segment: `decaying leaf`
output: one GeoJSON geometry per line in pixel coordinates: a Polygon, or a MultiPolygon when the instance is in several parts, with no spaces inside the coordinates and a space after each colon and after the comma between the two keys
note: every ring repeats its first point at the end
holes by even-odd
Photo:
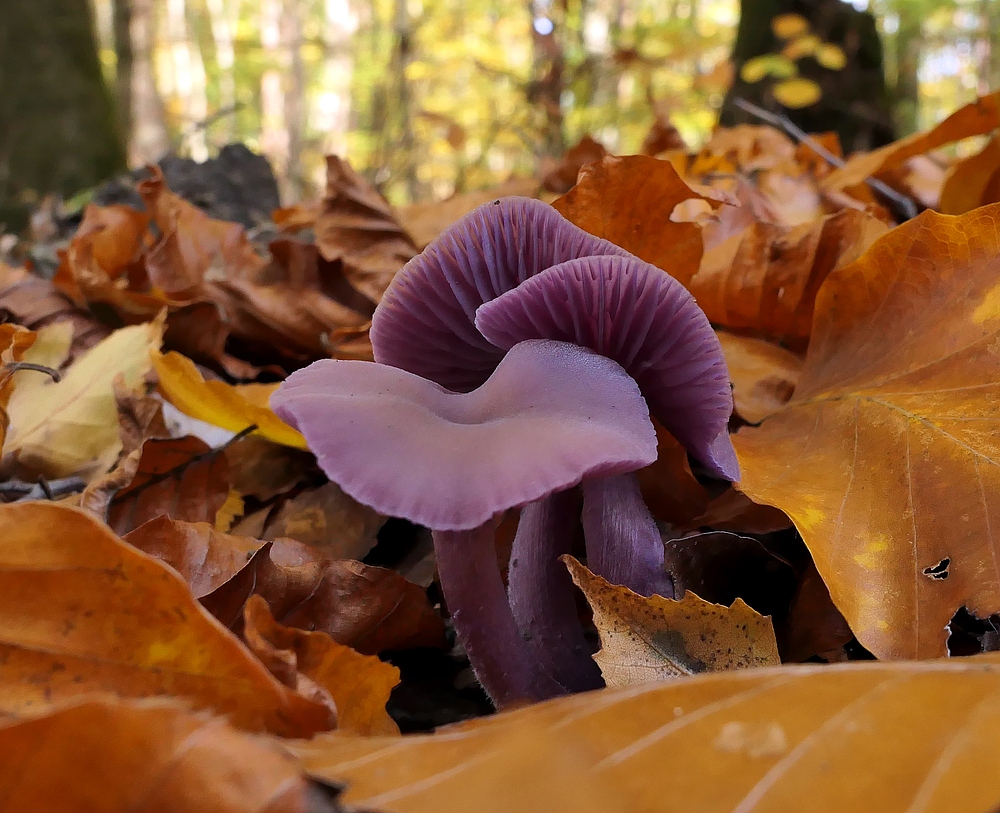
{"type": "Polygon", "coordinates": [[[770,619],[760,615],[738,598],[729,608],[707,602],[689,591],[679,601],[655,595],[647,598],[595,575],[572,557],[564,555],[560,558],[565,562],[575,583],[583,592],[594,613],[594,622],[600,636],[602,648],[594,657],[608,686],[627,686],[706,672],[776,665],[780,663],[774,632],[770,619]]]}
{"type": "Polygon", "coordinates": [[[297,448],[307,448],[302,435],[277,418],[267,405],[267,400],[277,385],[251,384],[233,386],[217,380],[206,381],[193,362],[177,352],[154,355],[154,364],[159,380],[159,386],[167,400],[184,413],[216,426],[238,432],[252,425],[257,425],[256,433],[270,440],[297,448]]]}
{"type": "Polygon", "coordinates": [[[800,813],[806,806],[812,813],[907,813],[980,813],[1000,806],[1000,786],[989,779],[1000,756],[1000,664],[994,655],[926,662],[799,666],[734,671],[579,695],[441,730],[437,734],[399,738],[350,738],[328,733],[294,747],[312,776],[348,783],[344,802],[394,813],[448,813],[467,810],[560,809],[559,801],[547,807],[515,807],[522,784],[539,790],[543,803],[586,789],[614,788],[610,810],[728,813],[800,813]],[[486,800],[483,807],[469,805],[471,799],[486,800]]]}
{"type": "Polygon", "coordinates": [[[637,475],[643,499],[654,516],[662,521],[678,523],[692,520],[707,508],[708,494],[692,473],[685,448],[656,420],[652,418],[657,438],[657,461],[637,471],[637,475]]]}
{"type": "Polygon", "coordinates": [[[366,736],[399,734],[398,728],[385,709],[391,691],[399,682],[399,669],[371,655],[363,655],[333,640],[325,632],[308,632],[283,626],[275,621],[266,602],[259,596],[252,596],[244,608],[244,637],[249,647],[277,678],[302,694],[309,694],[304,689],[310,684],[330,696],[337,712],[337,729],[342,732],[366,736]]]}
{"type": "Polygon", "coordinates": [[[300,696],[278,683],[250,653],[199,606],[175,571],[119,540],[108,528],[80,510],[37,502],[0,506],[0,626],[5,630],[0,650],[0,714],[23,715],[48,704],[97,692],[110,692],[127,698],[170,694],[224,714],[240,727],[302,737],[331,726],[327,709],[300,696]]]}
{"type": "Polygon", "coordinates": [[[53,710],[50,714],[7,724],[0,729],[0,797],[9,813],[64,810],[112,813],[155,810],[164,813],[235,813],[252,810],[261,813],[337,813],[330,794],[307,781],[295,759],[273,741],[238,731],[221,718],[193,712],[179,701],[162,699],[129,702],[103,696],[53,710]]]}
{"type": "Polygon", "coordinates": [[[817,298],[815,327],[802,373],[791,401],[756,428],[743,428],[734,438],[743,476],[738,487],[756,502],[776,506],[789,515],[808,546],[835,603],[865,647],[881,658],[919,658],[945,654],[948,621],[962,605],[982,618],[1000,610],[1000,539],[997,534],[1000,486],[1000,437],[995,430],[1000,411],[1000,204],[954,218],[927,212],[883,236],[859,261],[830,275],[817,298]]]}
{"type": "Polygon", "coordinates": [[[940,199],[937,208],[943,214],[963,214],[975,208],[1000,201],[1000,136],[993,136],[979,152],[957,162],[951,167],[940,193],[940,199]]]}
{"type": "Polygon", "coordinates": [[[92,475],[110,468],[121,450],[114,386],[115,378],[122,377],[125,387],[132,390],[138,389],[152,364],[151,353],[159,348],[163,327],[160,321],[120,329],[84,354],[71,365],[59,382],[46,380],[19,395],[16,389],[8,407],[10,428],[3,453],[16,455],[18,468],[48,477],[63,477],[74,474],[92,475]]]}

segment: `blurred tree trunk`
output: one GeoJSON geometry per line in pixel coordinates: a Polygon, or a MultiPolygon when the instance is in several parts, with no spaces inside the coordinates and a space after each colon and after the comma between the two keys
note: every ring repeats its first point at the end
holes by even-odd
{"type": "Polygon", "coordinates": [[[188,5],[186,0],[166,0],[167,32],[172,53],[176,85],[175,92],[185,111],[185,139],[190,156],[199,162],[208,158],[207,142],[205,130],[208,118],[208,108],[204,65],[197,39],[193,34],[188,18],[188,5]]]}
{"type": "Polygon", "coordinates": [[[402,177],[408,200],[410,203],[420,200],[422,196],[417,171],[416,140],[413,127],[413,106],[409,81],[407,77],[407,70],[413,59],[413,23],[407,5],[407,0],[394,0],[393,11],[393,28],[395,36],[395,49],[393,55],[391,68],[395,83],[395,102],[398,119],[398,149],[402,151],[398,159],[402,161],[402,177]]]}
{"type": "Polygon", "coordinates": [[[302,0],[285,0],[281,23],[285,63],[287,68],[284,86],[284,115],[287,131],[287,162],[285,170],[286,200],[298,200],[302,197],[305,185],[301,160],[303,148],[305,118],[304,113],[306,86],[305,71],[302,57],[304,12],[302,0]]]}
{"type": "Polygon", "coordinates": [[[170,150],[170,142],[165,119],[164,105],[157,86],[153,61],[156,37],[154,0],[114,0],[113,6],[115,47],[117,55],[116,84],[117,109],[127,147],[129,166],[138,166],[157,161],[170,150]]]}
{"type": "Polygon", "coordinates": [[[920,16],[910,4],[904,4],[899,5],[899,26],[895,36],[895,83],[892,96],[894,117],[901,136],[918,130],[919,87],[918,72],[922,46],[922,29],[920,16]]]}
{"type": "Polygon", "coordinates": [[[562,108],[562,96],[566,88],[565,69],[565,56],[561,40],[566,34],[564,20],[556,15],[557,9],[563,7],[556,3],[545,3],[532,0],[528,3],[533,47],[531,77],[528,87],[528,101],[540,111],[542,119],[541,132],[540,159],[555,159],[561,156],[565,149],[564,118],[562,108]]]}
{"type": "Polygon", "coordinates": [[[354,65],[352,47],[352,37],[358,28],[359,20],[349,0],[325,0],[324,45],[325,49],[323,82],[319,102],[320,130],[325,133],[324,152],[343,156],[347,154],[347,134],[352,125],[352,77],[354,65]]]}
{"type": "Polygon", "coordinates": [[[769,110],[782,113],[807,132],[837,131],[846,152],[870,149],[894,140],[895,135],[885,77],[882,45],[871,13],[858,11],[840,0],[741,0],[741,17],[732,54],[737,77],[724,102],[720,123],[729,126],[739,123],[756,123],[757,119],[735,107],[734,98],[743,98],[769,110]],[[776,15],[794,12],[809,21],[812,31],[824,40],[838,45],[847,57],[847,64],[842,70],[834,71],[821,67],[811,56],[798,61],[801,75],[817,82],[823,90],[823,96],[816,104],[797,110],[785,109],[774,100],[769,90],[769,81],[748,84],[740,78],[739,71],[743,64],[755,56],[780,52],[784,44],[771,31],[771,21],[776,15]]]}
{"type": "Polygon", "coordinates": [[[234,127],[236,102],[235,63],[234,32],[238,24],[241,0],[206,0],[206,7],[208,11],[219,79],[219,113],[220,117],[219,130],[222,140],[227,143],[232,142],[236,128],[234,127]]]}
{"type": "Polygon", "coordinates": [[[125,167],[125,150],[109,89],[105,86],[100,65],[90,7],[87,0],[4,0],[0,20],[0,221],[13,230],[24,226],[30,206],[43,194],[53,192],[68,195],[93,186],[125,167]]]}

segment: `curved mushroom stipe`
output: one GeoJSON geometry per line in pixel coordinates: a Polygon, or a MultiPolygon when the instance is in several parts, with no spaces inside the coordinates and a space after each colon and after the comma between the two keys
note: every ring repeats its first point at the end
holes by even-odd
{"type": "Polygon", "coordinates": [[[434,531],[433,536],[440,581],[457,634],[465,649],[477,678],[498,709],[520,702],[541,700],[564,694],[566,690],[548,675],[530,645],[522,636],[512,615],[497,562],[494,538],[495,524],[490,521],[477,529],[456,532],[434,531]]]}
{"type": "Polygon", "coordinates": [[[509,602],[518,627],[543,667],[560,685],[573,692],[595,689],[604,685],[599,669],[593,658],[577,612],[576,589],[567,569],[557,557],[572,552],[573,541],[583,536],[580,524],[581,496],[578,489],[569,489],[530,504],[522,508],[512,549],[508,579],[509,602]]]}
{"type": "Polygon", "coordinates": [[[594,573],[615,584],[622,585],[644,596],[657,594],[670,598],[674,597],[673,583],[665,570],[664,548],[660,532],[641,495],[637,476],[633,472],[584,482],[582,519],[585,535],[588,567],[594,573]]]}
{"type": "Polygon", "coordinates": [[[492,345],[473,324],[477,307],[551,266],[573,258],[594,255],[628,255],[622,248],[579,229],[547,204],[530,198],[508,197],[480,206],[448,228],[395,275],[374,314],[370,335],[376,361],[412,372],[460,393],[471,391],[486,381],[506,352],[492,345]]]}
{"type": "Polygon", "coordinates": [[[635,470],[656,460],[656,440],[646,404],[633,380],[616,362],[574,345],[550,341],[528,341],[513,347],[485,384],[469,394],[456,393],[398,368],[364,361],[322,360],[292,374],[272,396],[270,403],[277,415],[303,433],[325,474],[353,498],[386,515],[406,518],[435,530],[467,530],[481,526],[495,514],[576,485],[584,478],[635,470]]]}
{"type": "Polygon", "coordinates": [[[526,339],[550,339],[574,343],[616,360],[637,382],[650,407],[650,413],[715,474],[732,481],[739,478],[738,463],[728,435],[728,422],[734,407],[728,373],[720,342],[704,313],[684,286],[658,268],[634,257],[591,256],[553,266],[478,308],[474,324],[493,345],[505,350],[526,339]]]}

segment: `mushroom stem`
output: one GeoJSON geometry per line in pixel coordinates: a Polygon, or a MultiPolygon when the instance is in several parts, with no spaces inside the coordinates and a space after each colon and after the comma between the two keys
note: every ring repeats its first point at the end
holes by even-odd
{"type": "Polygon", "coordinates": [[[565,553],[571,553],[574,540],[579,534],[581,501],[578,489],[570,489],[531,503],[522,508],[511,555],[508,584],[509,602],[519,628],[547,672],[569,691],[584,691],[601,687],[603,682],[583,631],[576,607],[576,589],[567,570],[558,557],[565,553]]]}
{"type": "Polygon", "coordinates": [[[477,528],[465,531],[434,531],[433,536],[440,580],[456,631],[479,681],[498,709],[520,702],[531,702],[566,693],[564,689],[547,674],[529,644],[521,637],[509,604],[497,561],[494,540],[495,523],[489,522],[477,528]]]}
{"type": "Polygon", "coordinates": [[[664,548],[659,530],[641,495],[637,475],[633,472],[595,479],[583,483],[584,501],[582,515],[586,544],[588,566],[591,571],[615,584],[623,585],[642,595],[660,594],[669,598],[674,594],[672,582],[664,569],[664,548]]]}

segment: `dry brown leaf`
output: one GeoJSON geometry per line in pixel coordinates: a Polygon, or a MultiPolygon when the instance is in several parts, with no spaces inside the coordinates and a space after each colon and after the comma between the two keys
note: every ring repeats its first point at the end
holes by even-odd
{"type": "Polygon", "coordinates": [[[977,153],[955,163],[948,173],[941,191],[938,209],[941,213],[954,215],[963,214],[981,206],[1000,201],[1000,136],[995,136],[977,153]]]}
{"type": "Polygon", "coordinates": [[[229,462],[232,487],[242,495],[251,496],[263,502],[288,492],[307,481],[316,472],[315,459],[311,453],[274,443],[256,436],[248,436],[227,448],[226,452],[229,462]]]}
{"type": "Polygon", "coordinates": [[[547,171],[543,170],[542,185],[545,190],[558,194],[563,194],[570,190],[577,182],[580,170],[586,165],[600,161],[610,154],[604,146],[589,135],[584,135],[577,144],[567,150],[558,162],[550,161],[550,167],[547,171]]]}
{"type": "Polygon", "coordinates": [[[962,605],[981,618],[1000,611],[1000,546],[996,517],[1000,507],[1000,436],[996,433],[1000,395],[1000,204],[955,217],[924,213],[882,237],[861,260],[830,275],[817,298],[816,325],[794,398],[755,428],[744,427],[734,438],[743,476],[738,487],[756,502],[778,507],[794,521],[837,605],[864,646],[881,658],[919,658],[945,654],[948,621],[962,605]]]}
{"type": "MultiPolygon", "coordinates": [[[[243,607],[251,595],[256,593],[266,599],[277,620],[282,624],[300,629],[322,631],[338,642],[366,654],[374,655],[386,650],[419,647],[442,647],[444,640],[444,625],[440,616],[429,603],[425,591],[393,571],[348,560],[307,561],[293,566],[277,564],[275,560],[290,559],[287,549],[272,552],[262,549],[231,580],[204,599],[205,606],[224,624],[238,630],[242,619],[243,607]]],[[[286,541],[271,544],[286,546],[286,541]]]]}
{"type": "MultiPolygon", "coordinates": [[[[743,670],[571,696],[443,730],[433,735],[362,739],[326,734],[294,747],[310,773],[328,780],[348,782],[345,803],[396,813],[440,813],[469,810],[469,799],[488,799],[488,811],[514,810],[522,783],[532,787],[545,803],[576,792],[574,785],[610,787],[621,809],[646,812],[693,811],[708,813],[830,813],[981,813],[1000,806],[1000,786],[992,779],[1000,751],[1000,665],[994,655],[919,663],[864,663],[743,670]],[[568,753],[575,757],[571,774],[564,770],[568,753]],[[536,737],[542,746],[529,748],[536,737]]],[[[567,809],[557,802],[539,810],[567,809]]]]}
{"type": "Polygon", "coordinates": [[[343,262],[345,276],[352,286],[373,303],[377,303],[394,275],[418,250],[414,242],[399,223],[392,208],[377,190],[373,187],[344,160],[334,156],[327,156],[327,187],[321,210],[315,225],[316,243],[325,260],[343,262]]]}
{"type": "Polygon", "coordinates": [[[780,663],[775,635],[770,619],[757,613],[738,597],[729,608],[708,602],[688,591],[679,601],[658,596],[644,597],[624,587],[612,584],[591,572],[570,555],[559,557],[565,562],[576,585],[581,589],[592,609],[602,648],[594,657],[608,686],[628,686],[706,672],[776,665],[780,663]]]}
{"type": "Polygon", "coordinates": [[[337,484],[331,482],[314,489],[306,490],[283,502],[267,521],[263,538],[268,540],[290,538],[314,548],[318,559],[361,559],[375,546],[377,533],[386,518],[345,494],[337,484]]]}
{"type": "Polygon", "coordinates": [[[756,222],[746,231],[723,242],[707,251],[696,274],[685,283],[712,322],[729,328],[751,330],[768,337],[806,339],[811,331],[815,297],[822,283],[833,270],[856,260],[888,228],[878,218],[861,211],[846,210],[813,222],[790,227],[756,222]]]}
{"type": "Polygon", "coordinates": [[[259,596],[252,596],[244,608],[244,637],[249,647],[278,679],[303,694],[303,688],[311,683],[331,697],[336,710],[338,731],[365,736],[398,735],[399,729],[385,710],[391,691],[399,682],[400,674],[397,668],[371,655],[363,655],[333,640],[324,632],[308,632],[282,626],[275,621],[266,602],[259,596]]]}
{"type": "Polygon", "coordinates": [[[588,232],[612,242],[644,260],[665,270],[684,284],[696,273],[702,254],[702,240],[699,226],[691,222],[675,222],[670,218],[677,205],[689,199],[712,200],[705,195],[691,189],[681,178],[670,162],[645,156],[607,157],[583,168],[576,186],[551,204],[565,217],[588,232]]]}
{"type": "Polygon", "coordinates": [[[108,336],[112,331],[74,303],[71,298],[56,289],[52,282],[36,276],[23,269],[13,269],[0,263],[0,321],[12,321],[35,331],[54,323],[67,321],[73,325],[73,343],[69,357],[73,359],[108,336]]]}
{"type": "Polygon", "coordinates": [[[782,650],[787,661],[804,661],[811,657],[824,654],[842,647],[854,637],[843,616],[832,602],[829,591],[811,562],[800,579],[798,587],[790,608],[784,631],[782,650]]]}
{"type": "Polygon", "coordinates": [[[792,395],[799,377],[802,364],[801,357],[775,344],[758,339],[737,335],[723,331],[716,331],[721,343],[733,388],[735,411],[748,423],[757,423],[784,405],[792,395]]]}
{"type": "Polygon", "coordinates": [[[49,503],[34,502],[0,507],[0,626],[4,631],[0,652],[0,714],[21,715],[48,704],[96,692],[111,692],[128,698],[170,694],[224,714],[240,727],[292,736],[306,736],[330,726],[327,710],[288,690],[274,680],[251,654],[199,606],[180,577],[172,570],[121,541],[108,528],[82,511],[49,503]]]}
{"type": "Polygon", "coordinates": [[[762,535],[791,528],[793,523],[781,510],[769,505],[760,505],[753,502],[744,494],[734,488],[730,488],[710,502],[704,514],[694,520],[689,524],[691,528],[699,528],[703,527],[734,532],[762,535]]]}
{"type": "MultiPolygon", "coordinates": [[[[114,484],[117,489],[109,504],[107,523],[119,534],[125,534],[157,516],[164,515],[183,521],[213,523],[229,494],[228,462],[224,452],[210,449],[204,442],[194,437],[188,436],[178,439],[151,439],[144,442],[134,474],[124,487],[118,484],[128,475],[126,470],[114,484]]],[[[135,464],[130,462],[129,469],[135,464]]]]}
{"type": "Polygon", "coordinates": [[[917,133],[869,153],[860,153],[848,160],[844,166],[834,171],[822,181],[824,188],[834,190],[845,189],[862,184],[870,177],[875,177],[885,170],[902,163],[912,157],[926,153],[953,142],[972,136],[981,135],[1000,128],[1000,92],[980,98],[955,112],[929,131],[917,133]]]}
{"type": "Polygon", "coordinates": [[[193,712],[176,700],[126,701],[101,697],[51,711],[47,715],[12,723],[0,729],[0,796],[8,813],[37,813],[61,810],[94,813],[125,813],[129,811],[155,811],[165,813],[335,813],[337,809],[328,792],[311,785],[294,758],[273,741],[235,730],[223,719],[193,712]]]}
{"type": "Polygon", "coordinates": [[[119,436],[114,381],[123,376],[125,387],[133,391],[139,388],[152,365],[151,352],[159,349],[164,324],[158,321],[120,329],[91,349],[73,363],[58,382],[47,380],[19,395],[16,389],[8,407],[10,427],[3,454],[16,455],[18,470],[53,478],[78,474],[89,476],[102,473],[111,467],[122,448],[119,436]]]}

